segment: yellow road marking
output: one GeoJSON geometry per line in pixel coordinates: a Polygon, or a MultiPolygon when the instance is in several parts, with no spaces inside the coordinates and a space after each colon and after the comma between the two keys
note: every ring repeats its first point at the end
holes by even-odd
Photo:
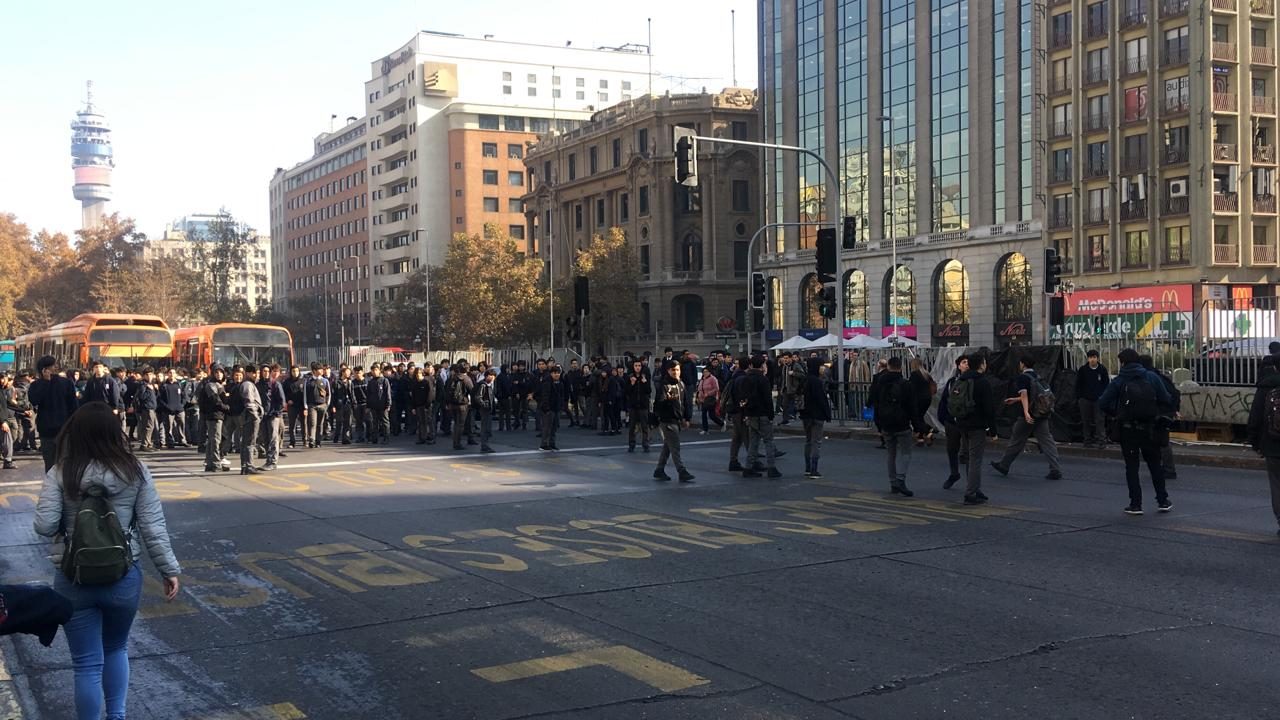
{"type": "Polygon", "coordinates": [[[492,683],[501,683],[592,667],[607,667],[666,693],[676,692],[691,687],[708,684],[708,680],[674,665],[664,662],[624,645],[615,645],[607,647],[590,649],[559,655],[476,669],[472,673],[492,683]]]}
{"type": "Polygon", "coordinates": [[[307,716],[292,703],[281,703],[253,708],[242,711],[224,712],[206,716],[201,716],[198,720],[306,720],[307,716]]]}
{"type": "Polygon", "coordinates": [[[1172,526],[1167,529],[1175,531],[1205,536],[1248,541],[1258,543],[1275,544],[1275,535],[1241,532],[1222,529],[1190,526],[1172,526]]]}
{"type": "Polygon", "coordinates": [[[38,500],[38,496],[32,493],[18,491],[14,492],[0,493],[0,507],[8,508],[11,507],[10,498],[16,498],[20,497],[27,498],[34,506],[38,500]]]}

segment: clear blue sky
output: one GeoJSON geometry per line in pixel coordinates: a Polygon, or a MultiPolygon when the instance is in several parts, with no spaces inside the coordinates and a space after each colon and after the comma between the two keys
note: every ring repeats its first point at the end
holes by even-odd
{"type": "Polygon", "coordinates": [[[692,90],[730,85],[730,9],[737,13],[737,73],[740,86],[756,87],[756,0],[575,0],[514,0],[341,2],[334,0],[227,0],[220,2],[69,0],[58,2],[11,3],[5,12],[5,42],[0,44],[0,132],[5,141],[5,160],[0,177],[0,212],[12,212],[33,228],[69,232],[79,228],[80,204],[71,196],[70,123],[83,101],[85,80],[94,79],[96,103],[112,124],[116,161],[112,210],[137,218],[141,231],[158,235],[166,222],[189,213],[227,209],[260,229],[268,230],[267,184],[276,166],[290,166],[308,157],[313,136],[327,129],[330,115],[361,115],[369,62],[405,43],[416,29],[427,29],[532,42],[594,46],[646,42],[645,17],[652,17],[655,73],[713,79],[689,81],[692,90]]]}

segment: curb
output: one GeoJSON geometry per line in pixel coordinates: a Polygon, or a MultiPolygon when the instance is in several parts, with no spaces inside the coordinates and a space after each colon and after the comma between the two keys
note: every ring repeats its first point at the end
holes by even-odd
{"type": "MultiPolygon", "coordinates": [[[[1231,469],[1266,470],[1266,461],[1245,445],[1222,445],[1223,452],[1207,453],[1195,446],[1174,442],[1175,452],[1175,461],[1178,465],[1207,466],[1231,469]]],[[[1088,448],[1075,444],[1059,443],[1058,448],[1060,455],[1066,456],[1121,461],[1121,454],[1118,447],[1102,449],[1088,448]]],[[[858,440],[868,442],[878,440],[878,434],[869,428],[857,428],[829,425],[823,430],[826,440],[858,440]]],[[[799,425],[793,424],[786,426],[775,425],[775,432],[779,434],[802,436],[803,432],[799,425]]],[[[991,441],[991,447],[1003,447],[1007,445],[1007,439],[999,438],[991,441]]]]}

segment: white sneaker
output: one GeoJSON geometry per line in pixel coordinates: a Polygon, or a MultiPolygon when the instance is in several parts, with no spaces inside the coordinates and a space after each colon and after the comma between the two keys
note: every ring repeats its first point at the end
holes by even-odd
{"type": "Polygon", "coordinates": [[[703,436],[707,435],[708,433],[707,431],[703,430],[698,432],[700,433],[699,434],[703,436]]]}

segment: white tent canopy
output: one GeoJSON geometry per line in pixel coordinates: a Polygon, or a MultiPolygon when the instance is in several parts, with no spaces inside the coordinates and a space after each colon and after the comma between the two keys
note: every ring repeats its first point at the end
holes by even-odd
{"type": "Polygon", "coordinates": [[[892,346],[889,343],[881,339],[873,338],[868,335],[856,334],[850,338],[846,338],[844,348],[869,349],[886,349],[892,346]]]}
{"type": "Polygon", "coordinates": [[[838,347],[840,341],[838,335],[829,333],[822,337],[809,343],[805,348],[814,350],[825,349],[833,349],[838,347]]]}
{"type": "Polygon", "coordinates": [[[894,346],[911,348],[920,347],[920,343],[913,339],[897,335],[890,335],[883,338],[883,341],[894,346]]]}
{"type": "Polygon", "coordinates": [[[772,347],[771,350],[799,350],[811,347],[810,341],[801,336],[797,335],[781,343],[772,347]]]}

